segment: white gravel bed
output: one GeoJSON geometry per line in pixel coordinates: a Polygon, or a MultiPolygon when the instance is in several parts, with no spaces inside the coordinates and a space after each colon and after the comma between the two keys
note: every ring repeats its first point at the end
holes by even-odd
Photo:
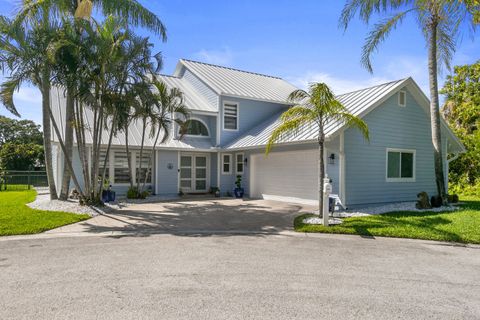
{"type": "MultiPolygon", "coordinates": [[[[315,217],[304,218],[303,223],[305,224],[318,225],[322,225],[323,223],[323,219],[322,219],[317,216],[315,217]]],[[[329,225],[337,225],[342,223],[342,220],[338,218],[329,218],[329,225]]]]}
{"type": "MultiPolygon", "coordinates": [[[[353,210],[337,211],[336,210],[334,214],[335,218],[339,218],[358,217],[381,214],[396,211],[428,212],[433,212],[454,211],[460,209],[457,205],[449,206],[444,206],[437,208],[428,209],[422,210],[415,207],[416,202],[398,202],[384,205],[372,206],[371,207],[359,208],[353,210]]],[[[322,224],[322,220],[317,217],[311,217],[303,220],[303,223],[308,224],[322,224]]],[[[318,214],[318,211],[315,213],[318,214]]]]}
{"type": "Polygon", "coordinates": [[[95,216],[99,214],[96,210],[91,207],[87,206],[81,206],[77,200],[68,199],[68,201],[56,200],[50,200],[50,195],[48,189],[44,188],[36,188],[37,196],[35,200],[27,205],[31,208],[34,209],[50,211],[58,211],[74,213],[79,214],[87,214],[91,216],[95,216]]]}

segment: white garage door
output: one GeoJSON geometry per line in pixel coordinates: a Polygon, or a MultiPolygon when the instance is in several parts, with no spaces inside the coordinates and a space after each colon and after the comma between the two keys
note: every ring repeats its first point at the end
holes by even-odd
{"type": "Polygon", "coordinates": [[[315,149],[310,151],[284,152],[271,152],[267,158],[264,154],[252,155],[252,166],[250,192],[253,197],[274,200],[315,204],[318,198],[318,153],[315,149]]]}

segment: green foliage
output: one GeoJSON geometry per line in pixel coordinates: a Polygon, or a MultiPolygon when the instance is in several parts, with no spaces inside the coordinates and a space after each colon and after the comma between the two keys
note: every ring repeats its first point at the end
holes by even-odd
{"type": "MultiPolygon", "coordinates": [[[[363,217],[354,217],[344,219],[342,224],[333,226],[326,227],[321,225],[308,225],[303,223],[303,219],[312,215],[302,215],[295,218],[294,223],[295,231],[300,232],[334,233],[337,234],[355,234],[369,236],[379,236],[388,237],[407,238],[480,244],[480,198],[469,198],[473,201],[466,201],[461,210],[446,212],[413,212],[405,211],[388,213],[363,217]]],[[[466,200],[462,198],[461,201],[466,200]]]]}
{"type": "Polygon", "coordinates": [[[235,184],[237,188],[241,188],[242,178],[242,176],[241,175],[237,175],[236,178],[235,184]]]}
{"type": "Polygon", "coordinates": [[[44,157],[43,154],[43,146],[34,143],[20,144],[12,142],[4,143],[0,148],[0,168],[4,170],[31,170],[33,166],[34,168],[42,165],[44,157]]]}
{"type": "Polygon", "coordinates": [[[127,192],[127,198],[130,199],[145,199],[149,196],[149,192],[147,190],[139,192],[141,191],[136,187],[130,187],[127,192]]]}
{"type": "Polygon", "coordinates": [[[91,217],[85,214],[79,214],[63,212],[45,211],[32,209],[25,204],[34,201],[36,194],[36,190],[27,190],[25,191],[4,191],[0,192],[0,236],[9,235],[29,234],[38,233],[68,224],[85,220],[91,217]]]}
{"type": "Polygon", "coordinates": [[[40,130],[40,126],[29,120],[18,120],[9,118],[4,116],[0,116],[0,145],[1,145],[7,142],[26,143],[33,143],[41,145],[43,144],[43,136],[40,130]]]}
{"type": "Polygon", "coordinates": [[[441,92],[446,97],[446,101],[442,111],[446,120],[467,149],[466,153],[460,155],[458,159],[454,161],[450,164],[450,174],[449,178],[455,187],[456,192],[465,194],[464,190],[471,192],[480,190],[480,60],[474,64],[455,67],[453,75],[448,76],[445,84],[441,92]]]}

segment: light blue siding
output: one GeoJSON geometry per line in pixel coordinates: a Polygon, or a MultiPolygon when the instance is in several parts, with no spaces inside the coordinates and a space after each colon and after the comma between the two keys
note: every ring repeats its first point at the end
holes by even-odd
{"type": "Polygon", "coordinates": [[[222,97],[221,100],[219,116],[220,116],[220,120],[221,140],[220,145],[224,146],[233,140],[239,137],[244,133],[255,126],[266,120],[273,115],[279,112],[286,110],[287,106],[280,104],[245,99],[229,97],[222,97]],[[233,102],[239,104],[239,112],[238,131],[233,131],[223,130],[223,102],[233,102]]]}
{"type": "Polygon", "coordinates": [[[170,151],[162,150],[157,152],[157,158],[156,175],[156,185],[157,183],[156,192],[157,194],[166,195],[176,195],[178,192],[178,151],[170,151]],[[169,164],[173,165],[169,168],[169,164]]]}
{"type": "Polygon", "coordinates": [[[217,184],[217,175],[219,167],[218,168],[217,157],[217,153],[212,153],[210,156],[210,186],[213,187],[218,187],[217,184]]]}
{"type": "Polygon", "coordinates": [[[436,188],[434,176],[433,153],[429,116],[415,100],[411,94],[407,92],[407,102],[406,107],[398,106],[397,93],[363,118],[369,126],[370,134],[370,142],[366,142],[358,130],[354,129],[345,130],[346,182],[346,201],[349,206],[356,205],[415,200],[418,192],[425,191],[430,195],[436,194],[436,188]],[[411,149],[416,150],[416,182],[386,182],[386,148],[411,149]]]}
{"type": "Polygon", "coordinates": [[[213,106],[217,106],[218,104],[218,95],[208,86],[201,80],[191,72],[187,69],[183,68],[182,72],[179,77],[182,77],[189,81],[192,86],[202,95],[204,96],[209,103],[213,106]]]}

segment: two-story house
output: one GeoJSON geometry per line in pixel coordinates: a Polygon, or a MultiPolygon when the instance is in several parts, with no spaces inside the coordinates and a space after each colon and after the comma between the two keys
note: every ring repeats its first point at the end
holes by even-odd
{"type": "MultiPolygon", "coordinates": [[[[268,157],[264,154],[265,146],[272,131],[279,123],[280,114],[291,106],[287,96],[297,88],[280,78],[187,60],[180,60],[172,76],[160,75],[160,79],[172,88],[176,87],[182,91],[191,114],[187,131],[181,140],[177,131],[167,142],[158,146],[154,158],[153,173],[149,183],[154,194],[176,195],[180,190],[184,193],[207,193],[211,187],[218,187],[223,195],[232,192],[237,175],[242,175],[243,185],[249,197],[299,202],[315,203],[318,196],[318,130],[314,124],[305,127],[297,134],[286,137],[276,145],[268,157]]],[[[436,189],[430,128],[429,101],[414,81],[408,78],[337,96],[352,113],[366,120],[370,130],[370,141],[365,141],[357,130],[333,123],[326,129],[327,141],[325,160],[328,177],[332,178],[333,191],[346,206],[413,200],[418,192],[426,191],[433,195],[436,189]]],[[[108,178],[117,192],[124,193],[129,186],[128,166],[124,132],[114,137],[108,163],[108,178]]],[[[132,150],[130,155],[133,166],[138,167],[138,162],[148,163],[154,139],[147,138],[144,159],[139,158],[141,123],[131,123],[128,139],[132,150]]],[[[445,168],[448,172],[447,154],[463,153],[464,147],[442,120],[445,168]]],[[[62,118],[65,102],[61,93],[55,90],[51,105],[58,120],[62,118]]],[[[60,186],[63,160],[56,138],[53,142],[55,151],[56,185],[60,186]]],[[[74,166],[81,177],[78,153],[74,157],[74,166]]],[[[107,144],[107,130],[103,142],[107,144]]],[[[134,169],[134,180],[137,173],[134,169]]]]}

